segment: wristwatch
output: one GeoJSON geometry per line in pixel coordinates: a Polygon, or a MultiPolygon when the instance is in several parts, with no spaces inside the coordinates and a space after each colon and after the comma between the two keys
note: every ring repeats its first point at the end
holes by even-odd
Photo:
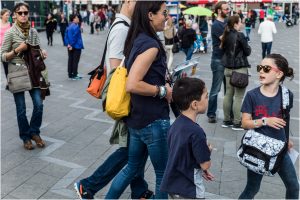
{"type": "Polygon", "coordinates": [[[262,119],[262,125],[265,126],[267,125],[267,119],[268,118],[264,117],[262,119]]]}

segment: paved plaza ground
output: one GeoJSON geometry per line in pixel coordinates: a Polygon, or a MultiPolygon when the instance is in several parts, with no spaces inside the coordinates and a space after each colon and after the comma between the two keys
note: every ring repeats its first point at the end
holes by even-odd
{"type": "MultiPolygon", "coordinates": [[[[25,150],[18,136],[18,131],[15,106],[12,93],[5,90],[5,77],[1,66],[1,177],[1,198],[8,199],[73,199],[77,197],[73,189],[73,183],[77,180],[88,176],[119,146],[111,146],[108,141],[114,123],[106,114],[102,112],[101,101],[92,97],[85,91],[89,78],[86,74],[99,64],[104,46],[107,31],[102,32],[98,35],[90,35],[87,27],[85,27],[83,38],[85,48],[82,53],[79,65],[79,73],[83,75],[83,80],[74,81],[67,79],[67,50],[62,44],[61,35],[55,32],[53,46],[47,46],[46,36],[45,32],[40,33],[42,45],[48,52],[48,58],[46,64],[48,68],[51,85],[51,94],[44,102],[44,111],[41,135],[47,143],[46,148],[29,151],[25,150]]],[[[208,125],[206,115],[199,116],[198,123],[204,128],[209,140],[215,148],[212,154],[212,165],[211,170],[217,179],[213,182],[205,183],[207,191],[207,198],[217,199],[224,198],[237,198],[245,186],[246,182],[246,169],[239,164],[236,157],[236,151],[239,146],[244,131],[234,131],[222,128],[223,112],[222,113],[223,92],[221,90],[218,101],[218,123],[208,125]]],[[[289,60],[290,66],[294,68],[296,75],[293,81],[285,81],[285,85],[289,87],[294,94],[294,108],[291,112],[291,137],[294,141],[296,149],[299,149],[299,27],[287,28],[282,24],[277,24],[278,32],[274,39],[272,52],[282,54],[289,60]]],[[[285,197],[285,187],[277,174],[275,178],[265,177],[262,182],[261,189],[255,198],[262,199],[280,199],[285,197]]],[[[251,31],[251,41],[252,53],[249,60],[252,67],[249,71],[251,75],[250,82],[247,91],[259,85],[255,66],[261,61],[261,43],[256,29],[251,31]]],[[[207,54],[197,54],[192,57],[200,56],[200,62],[198,66],[196,76],[204,80],[210,90],[212,74],[210,68],[211,52],[207,54]]],[[[148,159],[145,176],[151,190],[155,188],[155,177],[152,165],[148,159]]],[[[181,51],[175,55],[173,66],[180,63],[186,58],[181,51]]],[[[28,94],[26,94],[27,116],[31,117],[32,107],[32,102],[28,94]]],[[[104,198],[109,186],[97,193],[96,198],[104,198]]],[[[128,187],[121,198],[130,199],[130,190],[128,187]]],[[[299,158],[295,167],[299,172],[299,158]]]]}

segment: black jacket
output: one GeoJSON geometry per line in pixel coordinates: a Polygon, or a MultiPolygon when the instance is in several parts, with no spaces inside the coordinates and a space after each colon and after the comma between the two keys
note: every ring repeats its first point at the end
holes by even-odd
{"type": "Polygon", "coordinates": [[[230,30],[230,31],[225,40],[223,48],[224,52],[224,54],[222,58],[222,63],[226,68],[235,69],[247,67],[250,67],[247,57],[251,54],[251,47],[249,46],[244,34],[235,30],[230,30]]]}

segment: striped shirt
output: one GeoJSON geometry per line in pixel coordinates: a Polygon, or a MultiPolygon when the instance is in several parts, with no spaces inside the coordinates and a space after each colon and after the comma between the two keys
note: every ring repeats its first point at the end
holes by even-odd
{"type": "Polygon", "coordinates": [[[19,28],[15,23],[5,34],[3,44],[2,42],[1,55],[1,60],[4,62],[10,62],[14,63],[25,64],[25,61],[21,58],[17,56],[14,57],[10,60],[6,60],[6,53],[11,52],[12,50],[17,48],[22,42],[27,41],[25,42],[35,46],[36,45],[40,45],[40,41],[36,29],[32,28],[30,29],[28,38],[25,37],[19,28]]]}

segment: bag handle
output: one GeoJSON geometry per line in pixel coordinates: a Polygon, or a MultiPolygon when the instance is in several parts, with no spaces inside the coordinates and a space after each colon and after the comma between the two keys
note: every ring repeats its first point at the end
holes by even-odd
{"type": "Polygon", "coordinates": [[[289,110],[288,108],[290,100],[289,97],[289,90],[285,88],[284,89],[281,87],[285,87],[280,85],[279,86],[279,90],[281,97],[281,112],[283,120],[286,122],[286,125],[284,129],[285,129],[285,133],[287,141],[289,140],[289,125],[290,119],[289,110]],[[288,98],[288,102],[284,101],[285,91],[287,91],[287,95],[285,96],[288,98]]]}
{"type": "Polygon", "coordinates": [[[129,25],[126,21],[122,20],[123,21],[118,21],[113,24],[110,29],[106,40],[104,51],[102,57],[102,59],[100,65],[95,69],[103,69],[104,67],[105,58],[107,49],[107,44],[109,36],[110,33],[114,26],[118,24],[122,23],[126,26],[129,27],[129,25]]]}

